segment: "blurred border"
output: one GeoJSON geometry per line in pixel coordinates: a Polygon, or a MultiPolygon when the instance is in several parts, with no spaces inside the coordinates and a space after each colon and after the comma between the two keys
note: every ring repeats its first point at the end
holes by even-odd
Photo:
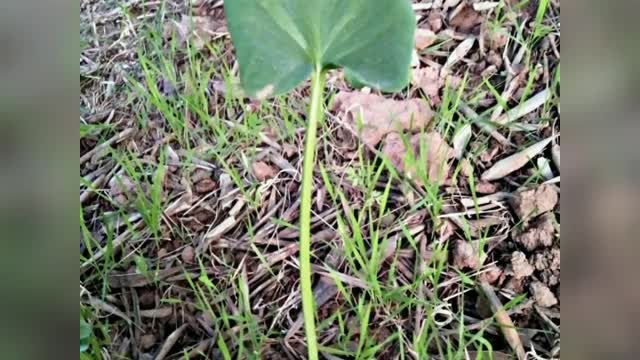
{"type": "Polygon", "coordinates": [[[0,335],[0,346],[4,359],[76,358],[77,354],[78,314],[77,261],[78,228],[78,163],[79,109],[78,104],[79,82],[78,72],[79,40],[79,2],[63,1],[24,1],[8,0],[0,3],[0,152],[0,222],[3,245],[0,255],[0,283],[2,290],[0,305],[3,320],[0,335]]]}
{"type": "Polygon", "coordinates": [[[639,59],[640,42],[636,20],[640,11],[640,1],[588,1],[564,0],[563,5],[562,59],[561,64],[564,73],[562,107],[564,118],[562,142],[563,156],[562,174],[563,260],[562,306],[564,355],[568,358],[587,359],[619,359],[636,358],[640,350],[640,344],[636,340],[640,322],[637,307],[640,303],[640,283],[636,277],[640,245],[636,231],[640,210],[638,182],[640,153],[637,140],[640,133],[640,112],[638,99],[640,74],[639,59]]]}

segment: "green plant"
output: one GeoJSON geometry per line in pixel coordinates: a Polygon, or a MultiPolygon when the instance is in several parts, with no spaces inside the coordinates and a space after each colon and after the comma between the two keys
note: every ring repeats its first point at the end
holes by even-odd
{"type": "Polygon", "coordinates": [[[80,318],[80,353],[84,352],[89,348],[92,331],[91,325],[87,323],[84,319],[80,318]]]}
{"type": "Polygon", "coordinates": [[[323,91],[327,70],[343,67],[347,79],[353,84],[359,86],[363,85],[384,91],[399,91],[408,84],[416,21],[410,0],[235,0],[225,2],[225,10],[240,69],[240,75],[243,88],[249,96],[260,99],[285,93],[291,90],[311,76],[311,95],[304,155],[300,220],[300,271],[303,309],[309,356],[313,360],[319,358],[315,324],[313,291],[311,281],[310,240],[311,198],[317,127],[323,116],[323,91]]]}

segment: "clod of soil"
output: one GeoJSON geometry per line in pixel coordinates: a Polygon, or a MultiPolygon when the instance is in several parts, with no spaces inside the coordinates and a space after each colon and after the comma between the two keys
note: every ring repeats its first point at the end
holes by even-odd
{"type": "Polygon", "coordinates": [[[555,296],[547,286],[541,282],[535,280],[530,286],[530,291],[533,296],[535,301],[539,306],[544,307],[550,307],[557,304],[559,302],[555,296]]]}
{"type": "Polygon", "coordinates": [[[429,15],[427,19],[427,23],[428,23],[430,28],[433,32],[437,33],[442,29],[443,23],[442,18],[442,14],[440,11],[436,10],[430,12],[429,15]]]}
{"type": "Polygon", "coordinates": [[[153,291],[143,291],[139,296],[139,303],[142,308],[150,308],[154,306],[155,306],[155,292],[153,291]]]}
{"type": "Polygon", "coordinates": [[[414,70],[412,74],[412,83],[420,87],[430,101],[435,105],[440,104],[441,100],[439,95],[442,82],[440,79],[440,68],[436,66],[431,65],[414,70]]]}
{"type": "Polygon", "coordinates": [[[415,36],[415,48],[420,51],[425,49],[431,45],[437,40],[437,36],[432,30],[426,29],[417,29],[415,36]]]}
{"type": "Polygon", "coordinates": [[[525,254],[518,251],[512,252],[511,261],[511,266],[515,277],[519,279],[525,278],[530,276],[534,273],[534,269],[528,261],[525,254]]]}
{"type": "Polygon", "coordinates": [[[509,38],[509,34],[510,32],[506,29],[502,27],[497,27],[487,26],[485,33],[485,40],[490,49],[494,50],[499,51],[505,47],[508,42],[509,38]]]}
{"type": "Polygon", "coordinates": [[[420,99],[400,100],[389,99],[383,96],[356,91],[352,92],[344,91],[337,94],[335,100],[334,110],[343,117],[345,124],[355,133],[359,134],[363,142],[373,149],[383,138],[387,134],[398,131],[407,130],[416,132],[427,127],[433,118],[434,114],[425,101],[420,99]],[[360,119],[362,127],[360,132],[360,119]]]}
{"type": "Polygon", "coordinates": [[[282,146],[285,156],[289,159],[291,159],[294,155],[298,153],[299,150],[298,147],[288,143],[286,143],[282,145],[282,146]]]}
{"type": "Polygon", "coordinates": [[[182,250],[181,255],[181,259],[186,263],[190,264],[194,263],[195,257],[195,251],[193,247],[191,246],[187,246],[182,250]]]}
{"type": "Polygon", "coordinates": [[[551,185],[543,184],[534,189],[527,189],[516,192],[510,202],[513,209],[520,219],[526,222],[529,219],[543,213],[553,210],[558,202],[558,194],[554,188],[551,185]]]}
{"type": "MultiPolygon", "coordinates": [[[[435,182],[441,183],[447,178],[450,166],[449,161],[453,156],[453,151],[439,133],[434,132],[423,134],[416,134],[411,138],[412,152],[417,158],[414,165],[426,163],[429,179],[435,182]],[[422,146],[425,148],[427,157],[425,160],[419,156],[424,153],[422,146]]],[[[405,161],[408,155],[406,147],[400,135],[394,132],[388,135],[385,139],[382,151],[397,168],[408,176],[415,179],[418,172],[417,166],[405,166],[405,161]]]]}
{"type": "Polygon", "coordinates": [[[155,335],[151,334],[148,334],[141,336],[139,343],[142,350],[147,350],[154,346],[156,342],[156,340],[155,335]]]}
{"type": "Polygon", "coordinates": [[[261,161],[257,161],[252,164],[252,169],[255,176],[259,181],[265,181],[273,178],[277,175],[275,169],[265,163],[261,161]]]}
{"type": "Polygon", "coordinates": [[[460,269],[466,269],[477,270],[480,266],[480,262],[477,251],[474,248],[472,244],[467,241],[461,240],[455,242],[455,247],[453,251],[453,261],[454,265],[460,269]]]}
{"type": "Polygon", "coordinates": [[[559,284],[560,280],[560,248],[553,248],[546,251],[535,253],[533,261],[535,268],[539,271],[542,282],[549,286],[555,286],[559,284]]]}
{"type": "Polygon", "coordinates": [[[476,185],[476,192],[480,193],[481,194],[494,194],[497,190],[497,185],[487,182],[481,182],[477,184],[476,185]]]}
{"type": "Polygon", "coordinates": [[[210,178],[205,178],[198,182],[195,186],[195,191],[200,194],[207,193],[211,192],[217,188],[217,184],[210,178]]]}
{"type": "Polygon", "coordinates": [[[498,266],[494,265],[490,265],[485,271],[479,275],[479,279],[480,281],[484,281],[492,285],[498,281],[503,272],[498,266]]]}
{"type": "Polygon", "coordinates": [[[514,234],[515,241],[520,244],[529,251],[532,251],[540,247],[548,247],[552,245],[555,237],[555,226],[554,228],[555,217],[553,213],[546,213],[536,219],[534,223],[523,232],[519,233],[516,231],[514,234]]]}
{"type": "Polygon", "coordinates": [[[472,30],[475,26],[481,24],[484,18],[480,13],[476,11],[470,5],[466,5],[450,20],[450,25],[458,29],[463,32],[468,32],[472,30]]]}

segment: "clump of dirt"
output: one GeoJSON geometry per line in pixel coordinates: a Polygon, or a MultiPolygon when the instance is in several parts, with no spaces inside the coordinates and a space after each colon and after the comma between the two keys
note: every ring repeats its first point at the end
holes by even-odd
{"type": "Polygon", "coordinates": [[[552,245],[555,237],[555,217],[553,213],[546,213],[537,218],[527,229],[521,232],[517,230],[514,231],[514,240],[530,252],[540,247],[548,247],[552,245]]]}
{"type": "Polygon", "coordinates": [[[485,271],[479,275],[479,280],[482,281],[486,282],[493,285],[494,284],[498,281],[503,274],[503,271],[497,265],[493,264],[489,265],[485,271]]]}
{"type": "Polygon", "coordinates": [[[406,166],[405,161],[408,155],[407,149],[400,135],[394,132],[388,135],[385,139],[382,151],[399,170],[404,172],[410,178],[415,178],[418,172],[418,168],[417,164],[422,163],[427,165],[428,178],[435,182],[441,183],[447,178],[450,167],[449,161],[453,156],[453,151],[439,133],[435,132],[414,135],[410,140],[412,152],[417,158],[413,166],[406,166]],[[422,149],[422,147],[426,148],[426,159],[422,158],[420,155],[425,153],[422,149]]]}
{"type": "Polygon", "coordinates": [[[539,275],[543,282],[549,286],[557,286],[560,282],[560,248],[552,248],[543,252],[538,252],[534,254],[533,261],[535,268],[539,271],[539,275]]]}
{"type": "Polygon", "coordinates": [[[432,31],[428,29],[417,29],[415,37],[415,48],[420,51],[425,49],[434,43],[437,39],[436,34],[432,31]]]}
{"type": "Polygon", "coordinates": [[[262,182],[275,177],[276,175],[276,170],[264,162],[260,161],[257,161],[252,164],[253,173],[258,180],[262,182]]]}
{"type": "Polygon", "coordinates": [[[505,47],[508,43],[509,37],[510,32],[506,29],[502,27],[487,26],[485,32],[484,37],[485,35],[485,41],[491,50],[499,51],[505,47]]]}
{"type": "Polygon", "coordinates": [[[465,5],[451,20],[449,24],[462,32],[469,32],[476,26],[482,23],[485,18],[470,5],[465,5]]]}
{"type": "Polygon", "coordinates": [[[462,240],[457,240],[455,243],[453,253],[453,264],[460,269],[467,269],[476,270],[481,266],[480,261],[478,253],[474,247],[470,242],[462,240]]]}
{"type": "Polygon", "coordinates": [[[355,133],[361,134],[361,140],[371,148],[376,146],[387,133],[408,130],[415,132],[425,128],[429,125],[434,116],[433,112],[425,102],[419,99],[399,100],[388,99],[383,96],[356,91],[352,92],[342,91],[336,97],[334,111],[342,115],[347,126],[355,133]],[[362,128],[359,132],[360,119],[362,128]]]}
{"type": "Polygon", "coordinates": [[[181,258],[185,263],[190,264],[194,263],[195,261],[195,249],[191,246],[185,246],[181,253],[181,258]]]}
{"type": "Polygon", "coordinates": [[[541,282],[537,281],[530,284],[530,291],[535,301],[539,306],[544,307],[550,307],[557,304],[559,302],[555,296],[547,286],[541,282]]]}
{"type": "Polygon", "coordinates": [[[544,184],[532,189],[527,189],[516,192],[511,200],[511,205],[518,218],[525,222],[540,214],[553,210],[558,202],[558,194],[554,187],[548,184],[544,184]]]}
{"type": "Polygon", "coordinates": [[[525,254],[519,251],[517,251],[512,253],[511,260],[511,269],[516,279],[522,279],[530,276],[534,273],[534,268],[528,261],[525,254]]]}
{"type": "Polygon", "coordinates": [[[155,345],[156,341],[156,336],[153,334],[144,334],[140,339],[139,343],[142,350],[148,350],[155,345]]]}
{"type": "Polygon", "coordinates": [[[217,183],[209,177],[203,179],[196,183],[194,188],[197,193],[202,194],[208,193],[216,189],[217,189],[217,183]]]}

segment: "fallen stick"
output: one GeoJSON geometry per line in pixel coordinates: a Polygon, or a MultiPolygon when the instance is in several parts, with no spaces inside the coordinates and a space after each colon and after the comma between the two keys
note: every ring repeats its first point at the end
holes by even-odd
{"type": "Polygon", "coordinates": [[[504,309],[500,301],[490,285],[486,282],[482,281],[480,284],[480,288],[489,302],[491,309],[495,314],[495,318],[506,340],[510,346],[516,353],[519,360],[526,360],[526,353],[518,333],[513,323],[508,314],[504,309]]]}

